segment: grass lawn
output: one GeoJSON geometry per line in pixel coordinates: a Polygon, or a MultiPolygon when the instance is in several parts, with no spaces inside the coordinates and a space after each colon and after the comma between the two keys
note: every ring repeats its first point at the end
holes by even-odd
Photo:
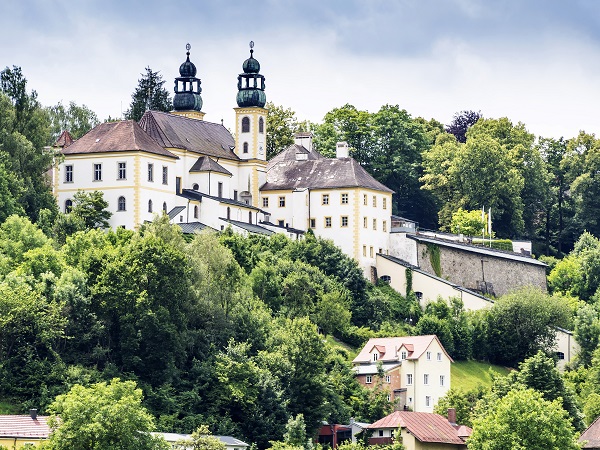
{"type": "Polygon", "coordinates": [[[485,387],[491,387],[491,381],[490,370],[501,375],[506,375],[510,372],[507,368],[486,363],[474,361],[460,361],[452,364],[451,367],[451,387],[466,390],[470,390],[475,388],[479,385],[483,385],[485,387]]]}

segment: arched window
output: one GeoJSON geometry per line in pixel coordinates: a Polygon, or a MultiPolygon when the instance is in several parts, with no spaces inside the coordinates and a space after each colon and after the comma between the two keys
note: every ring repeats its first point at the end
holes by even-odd
{"type": "Polygon", "coordinates": [[[126,201],[124,196],[120,196],[118,199],[118,206],[117,210],[120,211],[125,211],[126,209],[126,201]]]}
{"type": "Polygon", "coordinates": [[[250,131],[250,121],[249,117],[243,117],[242,120],[242,133],[245,133],[250,131]]]}
{"type": "Polygon", "coordinates": [[[193,183],[192,189],[196,191],[200,190],[199,189],[199,186],[196,182],[194,185],[193,183]]]}
{"type": "Polygon", "coordinates": [[[196,204],[194,207],[194,218],[196,218],[197,220],[198,216],[198,207],[196,204]]]}
{"type": "Polygon", "coordinates": [[[151,199],[148,202],[148,212],[151,213],[153,212],[153,203],[151,199]]]}
{"type": "Polygon", "coordinates": [[[166,214],[167,210],[167,203],[165,202],[163,202],[163,206],[162,209],[166,214]]]}
{"type": "Polygon", "coordinates": [[[248,144],[249,143],[245,142],[243,144],[243,153],[248,153],[248,144]]]}
{"type": "Polygon", "coordinates": [[[67,213],[71,212],[73,204],[71,199],[67,199],[65,202],[65,213],[67,213]]]}
{"type": "Polygon", "coordinates": [[[250,210],[249,215],[249,223],[252,224],[252,213],[250,210]]]}
{"type": "Polygon", "coordinates": [[[260,117],[259,120],[259,133],[264,133],[264,121],[262,117],[260,117]]]}

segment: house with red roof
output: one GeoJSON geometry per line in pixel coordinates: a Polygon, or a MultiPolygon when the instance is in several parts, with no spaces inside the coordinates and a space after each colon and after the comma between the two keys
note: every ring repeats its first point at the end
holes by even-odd
{"type": "Polygon", "coordinates": [[[431,413],[404,411],[396,411],[391,414],[368,426],[368,429],[372,434],[368,444],[373,445],[380,445],[391,444],[400,438],[406,450],[435,450],[466,449],[466,439],[472,434],[472,429],[463,425],[456,425],[456,413],[454,409],[449,409],[447,419],[440,415],[431,413]]]}
{"type": "Polygon", "coordinates": [[[433,412],[433,408],[439,399],[444,396],[450,387],[450,366],[453,361],[439,340],[435,335],[373,338],[368,341],[353,361],[354,370],[360,384],[371,389],[380,389],[388,392],[388,400],[396,404],[396,409],[411,410],[421,412],[433,412]]]}
{"type": "Polygon", "coordinates": [[[0,446],[17,450],[27,445],[39,446],[42,440],[46,440],[50,433],[50,428],[47,422],[48,416],[37,416],[37,410],[32,409],[29,415],[0,415],[0,446]]]}

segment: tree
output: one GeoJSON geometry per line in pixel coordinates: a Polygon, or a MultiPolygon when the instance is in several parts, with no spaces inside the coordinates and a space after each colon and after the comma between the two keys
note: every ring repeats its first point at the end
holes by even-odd
{"type": "Polygon", "coordinates": [[[469,128],[475,124],[482,116],[480,111],[476,112],[470,110],[466,110],[454,114],[452,122],[445,128],[445,131],[453,135],[459,143],[465,143],[467,138],[466,137],[467,132],[469,128]]]}
{"type": "Polygon", "coordinates": [[[452,214],[452,218],[450,226],[450,231],[457,234],[463,234],[467,236],[481,236],[484,234],[483,230],[487,228],[487,214],[484,214],[484,218],[482,218],[482,212],[478,210],[467,211],[461,208],[459,208],[456,212],[452,214]]]}
{"type": "Polygon", "coordinates": [[[566,326],[571,313],[568,305],[562,297],[550,296],[535,288],[524,288],[504,296],[497,300],[487,315],[488,329],[488,341],[490,352],[490,360],[495,363],[507,365],[513,367],[526,358],[535,354],[539,350],[551,351],[556,339],[556,332],[554,326],[566,326]]]}
{"type": "Polygon", "coordinates": [[[226,450],[226,445],[216,437],[211,435],[208,426],[204,425],[200,425],[192,434],[190,439],[183,439],[176,442],[177,448],[182,448],[192,450],[226,450]]]}
{"type": "Polygon", "coordinates": [[[306,426],[303,414],[297,414],[296,417],[289,419],[286,425],[286,431],[284,435],[284,442],[290,446],[300,447],[304,447],[308,440],[306,430],[306,426]]]}
{"type": "Polygon", "coordinates": [[[577,435],[569,419],[566,411],[562,409],[560,400],[549,401],[544,399],[540,393],[532,389],[514,389],[501,399],[492,402],[473,420],[473,433],[467,441],[469,450],[575,450],[580,448],[577,442],[577,435]]]}
{"type": "Polygon", "coordinates": [[[154,72],[150,67],[146,67],[146,72],[138,81],[138,85],[132,95],[132,100],[129,108],[125,114],[125,118],[132,120],[139,121],[146,110],[152,110],[168,112],[173,109],[172,101],[169,92],[163,86],[165,82],[162,78],[161,72],[154,72]]]}
{"type": "Polygon", "coordinates": [[[600,336],[600,319],[594,306],[586,304],[582,304],[577,311],[575,319],[574,336],[580,347],[577,357],[578,363],[585,367],[589,367],[591,363],[594,350],[598,347],[600,336]]]}
{"type": "Polygon", "coordinates": [[[477,402],[489,391],[483,388],[480,384],[477,388],[466,391],[454,388],[450,388],[444,396],[440,398],[434,408],[434,412],[441,415],[446,416],[449,408],[454,408],[456,412],[456,420],[457,424],[464,425],[472,427],[472,422],[473,414],[475,410],[477,402]]]}
{"type": "Polygon", "coordinates": [[[88,193],[83,191],[79,191],[73,195],[73,206],[70,213],[83,219],[86,228],[108,228],[109,224],[108,220],[112,215],[112,213],[105,209],[108,207],[108,203],[103,196],[103,192],[99,191],[95,191],[88,193]]]}
{"type": "Polygon", "coordinates": [[[268,110],[267,123],[267,159],[270,159],[294,143],[294,134],[297,130],[297,121],[295,115],[296,113],[289,108],[285,109],[281,106],[276,105],[269,101],[266,106],[268,110]]]}
{"type": "Polygon", "coordinates": [[[79,106],[72,100],[66,108],[60,101],[57,105],[47,108],[49,113],[51,122],[52,138],[55,141],[65,129],[69,131],[72,137],[76,140],[85,134],[99,123],[97,115],[85,105],[79,106]]]}
{"type": "Polygon", "coordinates": [[[150,435],[154,428],[154,420],[142,405],[142,392],[133,381],[121,381],[116,378],[109,383],[104,382],[94,384],[89,387],[74,385],[67,394],[59,395],[49,408],[54,415],[49,422],[52,430],[49,440],[49,449],[54,450],[64,450],[76,448],[83,450],[117,449],[126,450],[166,450],[170,446],[161,438],[150,435]]]}

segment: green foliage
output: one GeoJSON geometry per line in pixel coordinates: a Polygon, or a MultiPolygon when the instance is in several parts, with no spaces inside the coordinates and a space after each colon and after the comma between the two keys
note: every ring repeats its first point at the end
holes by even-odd
{"type": "Polygon", "coordinates": [[[593,306],[586,304],[581,304],[577,311],[575,319],[574,336],[580,347],[577,357],[578,363],[588,368],[591,363],[593,352],[598,347],[600,336],[600,319],[597,311],[593,306]]]}
{"type": "Polygon", "coordinates": [[[584,407],[583,411],[585,419],[586,426],[590,426],[600,415],[600,394],[593,392],[587,398],[584,407]]]}
{"type": "Polygon", "coordinates": [[[481,211],[477,210],[467,211],[461,208],[453,213],[449,229],[452,232],[458,234],[463,234],[467,236],[481,236],[484,229],[487,229],[487,214],[482,218],[481,211]]]}
{"type": "Polygon", "coordinates": [[[294,111],[289,108],[286,109],[282,106],[278,106],[271,102],[267,102],[266,107],[268,111],[267,122],[267,158],[268,160],[294,143],[294,134],[297,130],[297,122],[294,111]]]}
{"type": "Polygon", "coordinates": [[[284,435],[284,441],[288,446],[297,447],[303,447],[306,443],[308,439],[306,432],[306,425],[302,414],[297,414],[296,417],[289,419],[286,425],[286,431],[284,435]]]}
{"type": "Polygon", "coordinates": [[[67,130],[76,141],[99,123],[97,115],[85,105],[79,106],[72,100],[66,108],[60,101],[57,105],[47,108],[50,117],[52,137],[53,141],[56,141],[63,131],[67,130]]]}
{"type": "Polygon", "coordinates": [[[209,429],[206,425],[200,425],[192,434],[190,439],[184,439],[176,442],[176,446],[191,450],[226,450],[226,445],[216,437],[211,435],[209,429]]]}
{"type": "Polygon", "coordinates": [[[514,389],[502,398],[488,403],[488,407],[480,412],[473,422],[473,433],[467,442],[469,449],[478,450],[527,450],[556,450],[579,449],[576,432],[567,417],[567,413],[562,408],[559,400],[549,401],[545,400],[541,394],[532,389],[514,389]]]}
{"type": "Polygon", "coordinates": [[[159,71],[155,72],[149,67],[145,68],[146,73],[142,73],[142,78],[138,79],[138,84],[131,96],[132,98],[129,108],[125,113],[125,118],[132,120],[139,121],[146,110],[152,110],[168,112],[173,109],[172,101],[169,92],[163,86],[165,81],[159,71]]]}
{"type": "Polygon", "coordinates": [[[426,243],[428,255],[429,253],[429,258],[431,266],[437,276],[440,277],[442,276],[441,259],[440,247],[436,244],[426,243]]]}
{"type": "MultiPolygon", "coordinates": [[[[485,396],[488,391],[481,385],[474,389],[465,391],[452,388],[442,397],[438,400],[433,412],[447,417],[447,412],[450,407],[456,409],[456,423],[460,425],[464,425],[472,427],[472,423],[473,415],[477,402],[485,396]]],[[[455,384],[455,379],[452,383],[455,384]]]]}
{"type": "Polygon", "coordinates": [[[161,438],[153,437],[150,433],[154,428],[153,418],[142,405],[142,391],[136,388],[135,382],[114,379],[109,383],[96,383],[89,387],[74,385],[67,394],[58,396],[49,409],[55,415],[49,423],[53,430],[49,440],[49,448],[53,450],[71,449],[76,448],[84,450],[116,448],[126,450],[169,449],[167,443],[161,438]]]}
{"type": "Polygon", "coordinates": [[[104,199],[103,192],[99,191],[87,192],[79,191],[73,195],[73,206],[70,213],[81,218],[84,223],[86,228],[108,228],[109,226],[108,219],[113,215],[106,209],[108,206],[108,202],[104,199]]]}

